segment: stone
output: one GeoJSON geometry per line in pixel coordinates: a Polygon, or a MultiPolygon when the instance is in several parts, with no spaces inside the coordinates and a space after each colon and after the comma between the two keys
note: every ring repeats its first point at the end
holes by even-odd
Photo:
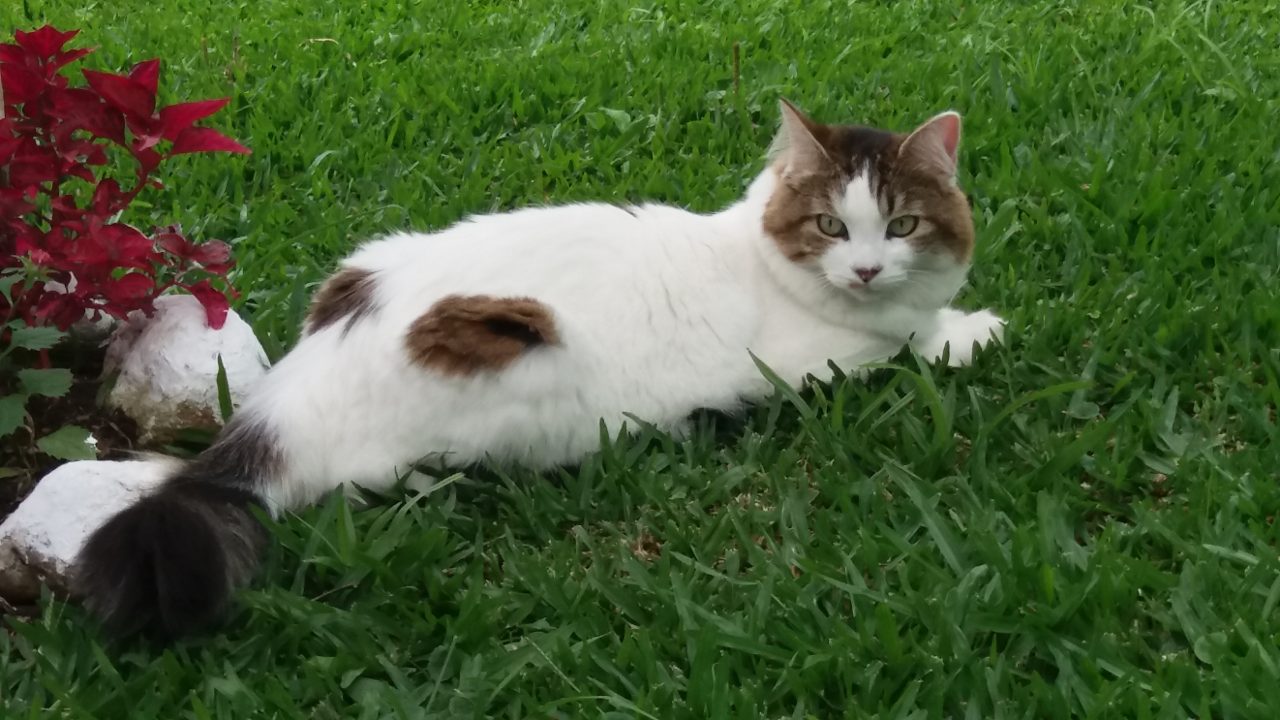
{"type": "Polygon", "coordinates": [[[155,313],[149,318],[138,311],[116,330],[107,349],[104,375],[117,374],[106,404],[122,410],[138,423],[141,443],[150,444],[172,439],[178,431],[191,428],[214,429],[222,423],[217,387],[218,359],[220,355],[226,372],[233,407],[239,405],[269,368],[268,357],[248,324],[233,311],[229,312],[224,326],[217,331],[208,326],[205,311],[197,299],[188,295],[170,295],[155,299],[155,313]]]}
{"type": "Polygon", "coordinates": [[[23,502],[0,526],[0,596],[15,604],[27,603],[38,598],[42,582],[57,593],[68,594],[75,559],[87,537],[113,515],[156,487],[168,474],[176,461],[159,458],[150,460],[112,461],[81,461],[64,464],[46,475],[23,502]]]}

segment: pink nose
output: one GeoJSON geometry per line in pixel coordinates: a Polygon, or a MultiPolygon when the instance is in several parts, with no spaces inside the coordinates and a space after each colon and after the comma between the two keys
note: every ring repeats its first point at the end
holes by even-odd
{"type": "Polygon", "coordinates": [[[882,266],[876,265],[878,266],[869,267],[855,268],[855,273],[864,283],[868,283],[881,272],[882,266]]]}

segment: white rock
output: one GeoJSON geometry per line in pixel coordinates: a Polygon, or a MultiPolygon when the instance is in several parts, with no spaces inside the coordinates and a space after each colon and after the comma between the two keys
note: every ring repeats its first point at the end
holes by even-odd
{"type": "Polygon", "coordinates": [[[0,595],[15,602],[26,602],[38,597],[41,581],[60,592],[66,592],[75,558],[88,536],[109,518],[158,485],[173,466],[174,461],[159,458],[152,460],[126,461],[82,461],[65,464],[46,475],[22,503],[0,526],[0,595]]]}
{"type": "Polygon", "coordinates": [[[214,428],[221,422],[217,388],[217,360],[220,354],[226,371],[233,405],[239,405],[270,366],[267,356],[248,324],[233,311],[229,312],[224,327],[215,331],[208,326],[205,311],[196,298],[188,295],[173,295],[156,298],[154,315],[148,319],[142,312],[134,313],[115,333],[108,348],[105,366],[107,373],[119,372],[107,401],[110,406],[121,409],[138,423],[142,442],[147,443],[170,438],[176,431],[187,428],[214,428]]]}

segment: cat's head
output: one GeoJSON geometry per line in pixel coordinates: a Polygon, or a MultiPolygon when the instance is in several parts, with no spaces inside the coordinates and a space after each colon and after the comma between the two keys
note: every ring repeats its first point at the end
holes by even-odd
{"type": "Polygon", "coordinates": [[[781,129],[771,149],[772,171],[778,175],[763,215],[763,227],[783,256],[856,301],[889,300],[930,306],[944,304],[959,289],[970,262],[974,241],[974,229],[967,199],[956,183],[956,168],[961,129],[961,117],[953,111],[939,114],[906,135],[861,126],[827,125],[815,122],[783,100],[781,129]]]}

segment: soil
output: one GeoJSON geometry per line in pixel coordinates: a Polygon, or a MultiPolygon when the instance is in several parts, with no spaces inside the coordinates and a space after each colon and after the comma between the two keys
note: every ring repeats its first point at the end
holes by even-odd
{"type": "Polygon", "coordinates": [[[89,430],[97,440],[98,458],[103,460],[122,459],[138,448],[136,424],[119,410],[109,410],[99,404],[98,395],[102,386],[100,379],[104,352],[97,348],[78,348],[52,359],[52,367],[69,367],[73,373],[73,386],[65,396],[58,398],[34,397],[28,400],[27,409],[34,427],[34,433],[21,428],[0,445],[0,468],[15,468],[21,473],[17,476],[0,478],[0,522],[9,516],[34,487],[39,478],[64,462],[44,455],[36,449],[34,439],[71,423],[89,430]]]}

